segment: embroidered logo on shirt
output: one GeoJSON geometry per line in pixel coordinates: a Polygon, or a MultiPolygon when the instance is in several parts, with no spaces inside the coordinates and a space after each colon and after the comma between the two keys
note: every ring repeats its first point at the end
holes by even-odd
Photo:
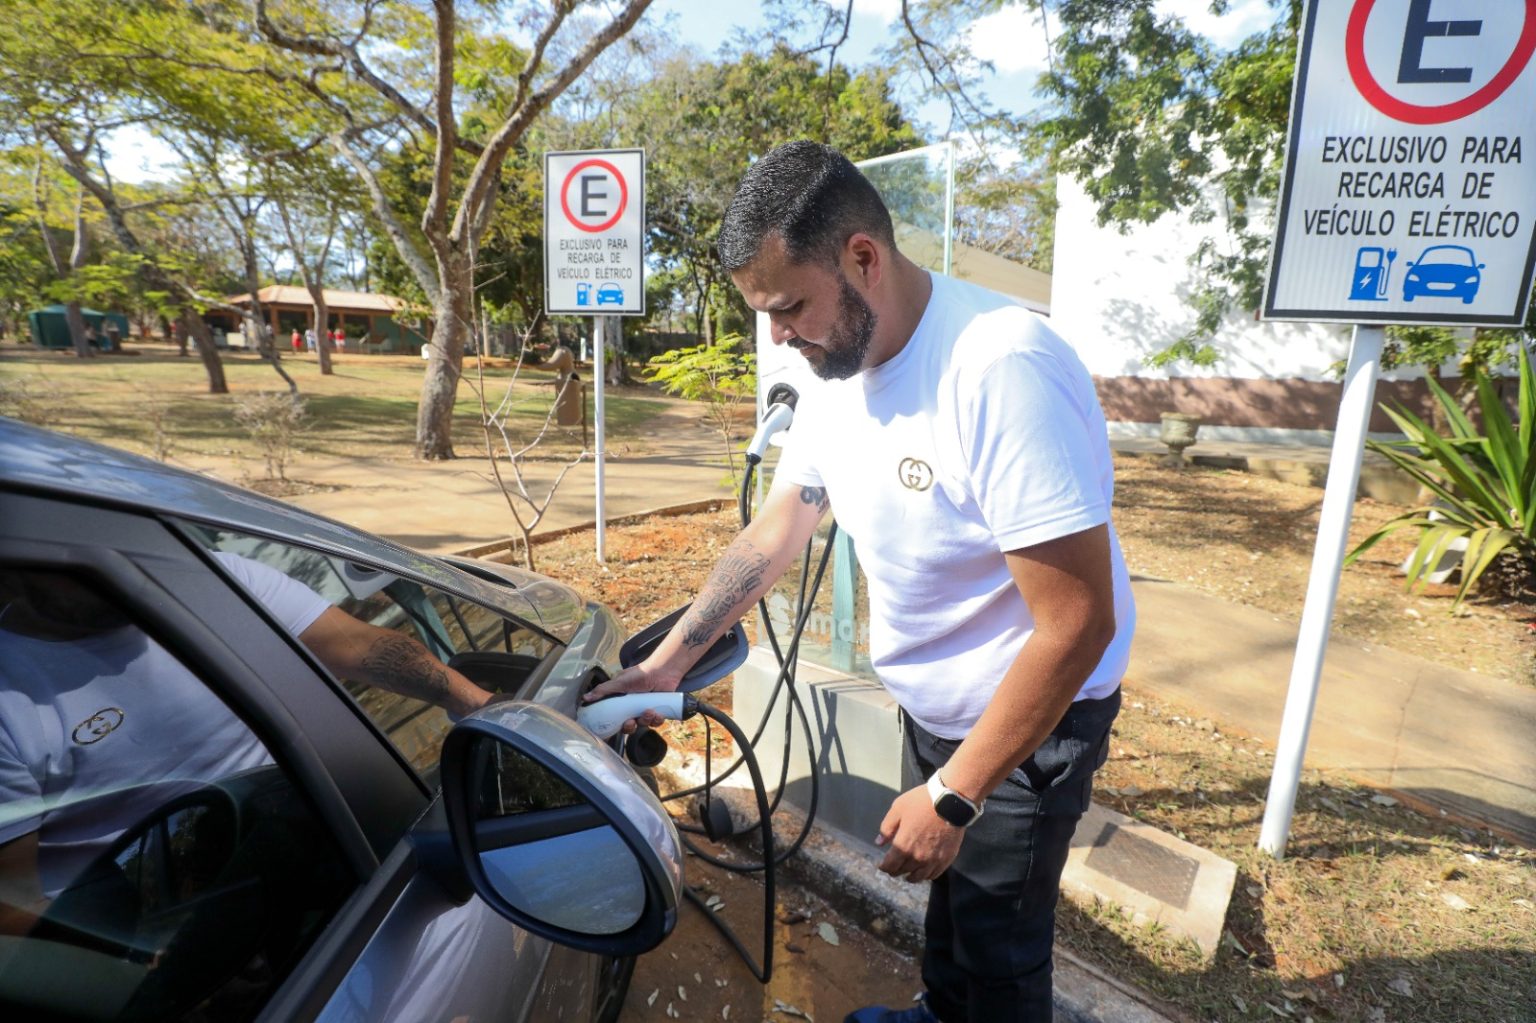
{"type": "Polygon", "coordinates": [[[120,708],[108,707],[97,712],[77,725],[73,730],[72,739],[77,745],[88,745],[96,743],[121,726],[124,720],[124,713],[120,708]]]}
{"type": "Polygon", "coordinates": [[[934,478],[932,469],[928,464],[920,460],[908,457],[902,460],[898,468],[898,476],[902,484],[909,489],[920,492],[925,491],[931,487],[934,478]]]}

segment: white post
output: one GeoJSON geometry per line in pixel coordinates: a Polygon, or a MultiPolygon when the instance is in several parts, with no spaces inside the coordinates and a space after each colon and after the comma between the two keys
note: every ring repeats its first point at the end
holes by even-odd
{"type": "Polygon", "coordinates": [[[1284,856],[1334,608],[1363,455],[1383,345],[1384,328],[1357,326],[1354,330],[1334,438],[1313,559],[1258,848],[1277,858],[1284,856]]]}
{"type": "Polygon", "coordinates": [[[604,413],[605,353],[606,334],[616,319],[611,316],[595,316],[593,322],[594,370],[595,518],[596,558],[599,563],[605,563],[604,442],[605,417],[604,413]]]}

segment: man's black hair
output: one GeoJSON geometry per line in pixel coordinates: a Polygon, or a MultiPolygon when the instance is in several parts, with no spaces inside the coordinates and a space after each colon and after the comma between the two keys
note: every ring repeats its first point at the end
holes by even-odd
{"type": "Polygon", "coordinates": [[[770,233],[782,237],[790,259],[796,263],[815,262],[835,266],[844,243],[855,233],[864,232],[895,249],[891,217],[877,191],[848,159],[832,148],[806,139],[777,146],[754,164],[743,177],[726,212],[716,243],[718,257],[728,273],[735,273],[754,259],[770,233]]]}

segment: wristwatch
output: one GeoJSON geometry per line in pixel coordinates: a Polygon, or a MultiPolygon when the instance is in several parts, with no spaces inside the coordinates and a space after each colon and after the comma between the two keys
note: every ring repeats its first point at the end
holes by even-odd
{"type": "Polygon", "coordinates": [[[985,800],[975,802],[945,785],[940,776],[936,770],[927,780],[927,789],[935,810],[939,817],[952,825],[963,828],[969,827],[979,819],[983,812],[985,800]]]}

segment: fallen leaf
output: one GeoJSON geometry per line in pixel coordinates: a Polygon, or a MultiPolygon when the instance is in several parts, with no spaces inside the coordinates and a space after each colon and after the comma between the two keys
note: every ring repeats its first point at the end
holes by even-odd
{"type": "Polygon", "coordinates": [[[649,995],[647,1002],[648,1008],[654,1005],[659,995],[659,987],[649,995]]]}
{"type": "Polygon", "coordinates": [[[1371,797],[1371,802],[1381,806],[1390,808],[1399,805],[1400,800],[1386,795],[1378,794],[1371,797]]]}
{"type": "Polygon", "coordinates": [[[695,982],[702,984],[702,977],[700,973],[696,972],[694,975],[695,982]]]}
{"type": "Polygon", "coordinates": [[[1239,996],[1235,994],[1231,996],[1232,1001],[1239,1011],[1245,1014],[1248,1012],[1248,1007],[1246,1001],[1239,996]]]}
{"type": "Polygon", "coordinates": [[[1341,973],[1335,973],[1333,976],[1333,983],[1337,989],[1342,990],[1345,986],[1345,976],[1341,973]]]}
{"type": "Polygon", "coordinates": [[[1250,885],[1245,888],[1246,893],[1253,898],[1260,898],[1263,894],[1263,890],[1260,886],[1250,885]]]}
{"type": "Polygon", "coordinates": [[[731,1007],[730,1004],[726,1004],[722,1009],[721,1016],[722,1020],[728,1020],[730,1017],[730,1011],[731,1007]]]}
{"type": "Polygon", "coordinates": [[[1387,989],[1393,993],[1406,998],[1411,998],[1413,995],[1413,988],[1411,983],[1406,976],[1399,975],[1387,983],[1387,989]]]}
{"type": "Polygon", "coordinates": [[[677,989],[679,999],[686,1002],[687,1000],[686,989],[680,984],[677,989]]]}
{"type": "Polygon", "coordinates": [[[1284,1018],[1289,1018],[1293,1015],[1289,1010],[1278,1007],[1267,1001],[1262,1004],[1275,1015],[1284,1018]]]}
{"type": "Polygon", "coordinates": [[[823,922],[818,925],[817,932],[820,937],[830,945],[837,946],[840,944],[840,938],[835,928],[829,922],[823,922]]]}
{"type": "Polygon", "coordinates": [[[1530,909],[1535,908],[1531,902],[1523,898],[1518,898],[1513,900],[1514,904],[1523,908],[1530,909]]]}
{"type": "Polygon", "coordinates": [[[1385,1011],[1382,1007],[1374,1006],[1369,1009],[1366,1018],[1365,1023],[1386,1023],[1386,1016],[1385,1011]]]}

